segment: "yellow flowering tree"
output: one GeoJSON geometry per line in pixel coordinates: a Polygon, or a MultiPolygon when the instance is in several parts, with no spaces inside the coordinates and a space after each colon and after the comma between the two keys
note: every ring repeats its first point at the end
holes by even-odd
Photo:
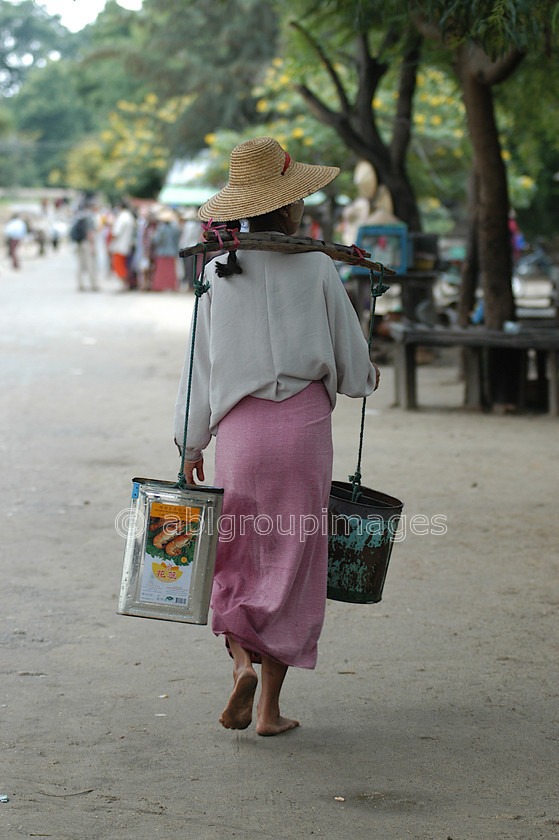
{"type": "MultiPolygon", "coordinates": [[[[351,155],[332,129],[317,122],[309,112],[295,88],[296,71],[293,60],[277,56],[268,67],[260,83],[250,91],[256,102],[255,109],[262,120],[241,132],[221,130],[207,134],[204,140],[210,151],[208,177],[212,183],[219,184],[227,173],[230,149],[241,141],[259,135],[273,136],[296,158],[312,163],[334,162],[344,168],[350,164],[351,155]]],[[[336,179],[335,190],[351,191],[350,177],[347,172],[336,179]]]]}
{"type": "MultiPolygon", "coordinates": [[[[439,68],[426,66],[417,75],[413,117],[413,129],[408,157],[411,182],[417,196],[423,224],[428,230],[443,232],[454,227],[453,210],[462,202],[471,161],[471,151],[465,121],[464,107],[457,82],[451,74],[439,68]]],[[[295,157],[312,162],[332,161],[342,166],[342,173],[331,188],[352,197],[357,194],[350,175],[356,159],[343,143],[334,129],[318,121],[310,112],[296,88],[301,69],[301,58],[276,57],[267,69],[260,84],[251,93],[256,99],[256,108],[263,122],[242,133],[228,131],[210,132],[205,139],[210,151],[209,178],[218,186],[226,177],[230,150],[235,144],[256,134],[269,134],[286,146],[295,157]]],[[[397,110],[395,90],[398,75],[388,73],[385,84],[377,91],[372,103],[381,135],[388,142],[397,110]]],[[[511,178],[518,206],[529,200],[532,181],[514,168],[511,160],[511,178]]],[[[351,73],[342,63],[335,67],[347,87],[351,86],[351,73]]],[[[315,70],[314,84],[324,90],[330,82],[326,76],[319,78],[320,70],[315,70]]]]}
{"type": "Polygon", "coordinates": [[[355,159],[334,130],[315,119],[296,90],[297,63],[294,58],[277,56],[270,64],[259,83],[252,89],[251,94],[255,99],[255,107],[262,121],[240,132],[222,130],[209,133],[204,137],[209,153],[209,164],[206,179],[218,187],[226,181],[231,149],[239,143],[256,136],[272,136],[296,159],[309,163],[323,164],[329,163],[341,166],[341,174],[324,190],[329,203],[328,209],[320,217],[325,238],[332,238],[336,216],[337,199],[341,195],[352,197],[355,191],[352,176],[352,171],[355,159]]]}
{"type": "Polygon", "coordinates": [[[191,97],[177,97],[161,102],[156,94],[149,92],[140,103],[123,100],[119,101],[115,110],[108,115],[106,127],[97,135],[86,138],[71,151],[68,157],[66,180],[67,184],[78,189],[101,190],[113,197],[125,193],[139,197],[153,197],[159,190],[172,161],[171,151],[166,141],[166,133],[190,103],[191,97]]]}
{"type": "MultiPolygon", "coordinates": [[[[409,165],[412,182],[416,191],[424,222],[430,230],[444,231],[454,225],[452,209],[462,205],[472,162],[472,149],[467,126],[465,109],[459,85],[454,75],[440,67],[425,65],[417,74],[413,116],[413,134],[410,142],[409,165]]],[[[509,189],[513,205],[517,208],[526,206],[534,194],[534,180],[522,169],[522,160],[508,150],[508,145],[513,145],[512,123],[506,111],[500,111],[499,118],[503,156],[507,170],[509,189]]],[[[394,98],[389,90],[382,90],[373,102],[380,122],[386,113],[388,124],[394,117],[394,98]]]]}

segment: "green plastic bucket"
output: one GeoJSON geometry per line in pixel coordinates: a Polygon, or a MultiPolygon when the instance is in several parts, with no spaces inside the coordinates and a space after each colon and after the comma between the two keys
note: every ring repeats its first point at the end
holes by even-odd
{"type": "Polygon", "coordinates": [[[329,547],[327,597],[334,600],[361,604],[375,603],[381,600],[391,554],[403,507],[403,503],[395,497],[361,486],[358,501],[352,501],[353,487],[350,482],[333,481],[329,502],[329,547]]]}

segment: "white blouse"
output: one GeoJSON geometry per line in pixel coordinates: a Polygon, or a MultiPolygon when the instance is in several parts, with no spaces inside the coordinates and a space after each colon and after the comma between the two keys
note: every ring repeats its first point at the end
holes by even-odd
{"type": "MultiPolygon", "coordinates": [[[[206,266],[205,277],[211,288],[200,299],[195,343],[192,387],[185,459],[196,462],[216,431],[220,421],[240,400],[249,395],[267,400],[282,401],[300,392],[312,381],[323,380],[333,408],[337,392],[354,397],[368,396],[376,386],[376,372],[370,361],[368,347],[356,314],[330,257],[320,252],[297,254],[256,251],[238,251],[238,260],[243,273],[221,278],[216,275],[215,261],[226,262],[227,256],[217,257],[206,266]]],[[[180,449],[183,444],[186,397],[190,354],[188,349],[181,379],[175,409],[175,440],[180,449]]]]}

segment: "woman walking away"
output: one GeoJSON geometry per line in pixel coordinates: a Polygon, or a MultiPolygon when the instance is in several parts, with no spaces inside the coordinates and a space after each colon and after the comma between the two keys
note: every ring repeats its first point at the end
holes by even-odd
{"type": "Polygon", "coordinates": [[[176,269],[176,263],[178,256],[180,231],[175,219],[174,213],[169,209],[165,209],[160,214],[158,224],[152,239],[152,244],[155,257],[153,277],[151,287],[152,291],[178,290],[178,283],[176,269]]]}
{"type": "MultiPolygon", "coordinates": [[[[332,474],[331,412],[338,393],[363,398],[378,386],[378,368],[370,362],[368,348],[356,316],[331,259],[320,251],[298,254],[259,251],[231,252],[208,263],[205,275],[210,290],[200,299],[185,464],[186,482],[204,481],[202,451],[216,434],[215,483],[225,489],[221,533],[212,592],[212,627],[215,635],[223,635],[233,660],[234,689],[219,721],[228,729],[244,729],[251,723],[258,678],[254,665],[261,662],[261,692],[257,707],[256,733],[267,737],[298,727],[299,721],[281,716],[278,698],[289,666],[314,669],[325,610],[327,574],[327,531],[324,527],[332,474]]],[[[303,216],[303,198],[328,184],[340,172],[337,167],[307,165],[294,161],[273,138],[257,138],[241,144],[231,151],[229,184],[199,209],[200,220],[248,219],[250,230],[295,235],[303,216]]],[[[189,360],[185,361],[175,412],[175,440],[182,442],[189,360]]]]}

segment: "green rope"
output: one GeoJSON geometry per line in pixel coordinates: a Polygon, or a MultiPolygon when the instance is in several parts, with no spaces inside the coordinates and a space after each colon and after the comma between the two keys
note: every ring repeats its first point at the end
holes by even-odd
{"type": "Polygon", "coordinates": [[[203,255],[202,264],[199,276],[196,276],[196,258],[194,258],[193,265],[193,288],[195,295],[195,302],[192,323],[192,331],[186,401],[184,430],[181,457],[180,469],[176,486],[181,487],[186,487],[186,479],[184,473],[184,467],[190,405],[193,371],[194,353],[198,314],[199,302],[201,297],[209,288],[209,283],[204,283],[204,275],[206,256],[206,248],[204,248],[203,255]]]}
{"type": "MultiPolygon", "coordinates": [[[[366,411],[366,403],[367,397],[364,397],[362,402],[361,423],[359,443],[357,465],[354,474],[349,476],[349,480],[353,487],[352,494],[352,501],[356,503],[361,495],[361,464],[364,435],[364,430],[366,411]]],[[[384,265],[381,269],[379,281],[375,283],[375,275],[373,270],[370,271],[371,307],[368,343],[369,355],[371,350],[374,326],[374,321],[376,306],[376,300],[390,287],[384,284],[384,265]]]]}

